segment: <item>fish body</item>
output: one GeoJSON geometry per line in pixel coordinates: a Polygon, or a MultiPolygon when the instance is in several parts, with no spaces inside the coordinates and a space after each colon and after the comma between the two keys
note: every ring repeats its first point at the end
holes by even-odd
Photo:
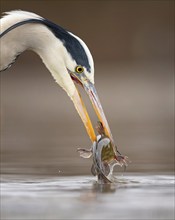
{"type": "Polygon", "coordinates": [[[97,130],[99,134],[96,138],[97,140],[93,142],[93,144],[90,149],[86,149],[80,148],[77,149],[80,154],[80,156],[84,158],[88,158],[93,157],[93,163],[91,169],[91,171],[93,175],[98,177],[98,182],[101,183],[109,183],[114,182],[113,169],[115,165],[125,166],[126,168],[127,164],[127,157],[123,156],[118,152],[116,146],[115,148],[116,150],[114,151],[113,143],[112,142],[105,134],[102,125],[99,121],[98,125],[97,130]],[[117,151],[119,154],[118,156],[116,153],[117,151]]]}

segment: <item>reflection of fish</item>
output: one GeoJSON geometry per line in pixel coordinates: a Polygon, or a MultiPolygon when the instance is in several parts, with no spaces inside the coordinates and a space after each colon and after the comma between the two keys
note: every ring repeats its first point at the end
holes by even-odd
{"type": "MultiPolygon", "coordinates": [[[[93,154],[93,164],[91,168],[91,171],[94,176],[98,176],[98,182],[104,182],[102,183],[113,182],[114,178],[112,174],[113,173],[113,169],[114,165],[127,166],[127,157],[120,155],[116,155],[113,148],[112,144],[109,138],[105,135],[103,127],[100,121],[97,125],[97,130],[99,134],[97,137],[97,141],[93,143],[92,147],[89,149],[78,148],[78,152],[79,152],[81,157],[86,158],[90,158],[93,154]]],[[[118,153],[117,149],[116,150],[118,153]]]]}

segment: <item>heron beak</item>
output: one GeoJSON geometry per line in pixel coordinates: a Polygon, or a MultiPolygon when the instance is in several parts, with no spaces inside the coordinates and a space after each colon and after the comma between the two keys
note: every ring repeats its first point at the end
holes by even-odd
{"type": "Polygon", "coordinates": [[[94,84],[93,84],[89,81],[88,80],[83,83],[83,86],[85,90],[88,95],[93,107],[96,114],[99,120],[102,124],[104,128],[105,134],[106,136],[110,138],[113,143],[113,139],[112,134],[109,127],[108,123],[103,110],[101,103],[96,90],[94,84]]]}
{"type": "Polygon", "coordinates": [[[96,141],[96,136],[93,128],[92,123],[89,116],[84,103],[78,90],[76,89],[72,97],[71,98],[77,111],[81,118],[83,122],[87,132],[92,142],[96,141]]]}
{"type": "MultiPolygon", "coordinates": [[[[98,97],[98,95],[94,86],[87,78],[86,78],[80,80],[79,78],[79,81],[85,90],[89,97],[96,114],[99,120],[103,125],[105,133],[106,136],[110,138],[111,142],[114,143],[112,135],[107,121],[100,101],[98,97]]],[[[74,103],[75,107],[77,110],[84,124],[88,134],[92,142],[96,141],[96,137],[91,121],[85,106],[81,97],[80,93],[76,90],[72,98],[72,100],[74,103]]],[[[77,83],[77,80],[73,80],[76,81],[77,83]]]]}

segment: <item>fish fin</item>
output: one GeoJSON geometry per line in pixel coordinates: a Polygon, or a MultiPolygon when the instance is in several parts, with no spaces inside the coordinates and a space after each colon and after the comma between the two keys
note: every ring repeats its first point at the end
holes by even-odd
{"type": "Polygon", "coordinates": [[[90,158],[92,155],[92,149],[87,149],[79,148],[76,150],[80,153],[80,157],[85,158],[90,158]]]}
{"type": "Polygon", "coordinates": [[[117,157],[116,155],[116,160],[118,164],[122,167],[124,165],[126,168],[128,165],[128,163],[132,162],[130,161],[129,160],[127,156],[119,155],[117,157]]]}

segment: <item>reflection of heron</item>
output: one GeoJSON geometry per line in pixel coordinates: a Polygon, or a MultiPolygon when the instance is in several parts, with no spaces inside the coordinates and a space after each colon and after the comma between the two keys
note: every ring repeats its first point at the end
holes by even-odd
{"type": "Polygon", "coordinates": [[[85,43],[81,39],[70,32],[55,24],[50,21],[35,14],[19,10],[17,11],[8,12],[1,20],[1,32],[0,36],[1,52],[1,57],[0,70],[2,71],[10,67],[17,57],[25,50],[31,50],[37,53],[51,73],[55,80],[66,92],[73,102],[84,124],[88,134],[93,143],[97,139],[90,119],[84,104],[78,91],[75,86],[74,82],[81,84],[87,93],[91,101],[95,111],[105,130],[105,134],[113,141],[112,135],[94,86],[94,66],[93,59],[89,50],[85,43]]]}

